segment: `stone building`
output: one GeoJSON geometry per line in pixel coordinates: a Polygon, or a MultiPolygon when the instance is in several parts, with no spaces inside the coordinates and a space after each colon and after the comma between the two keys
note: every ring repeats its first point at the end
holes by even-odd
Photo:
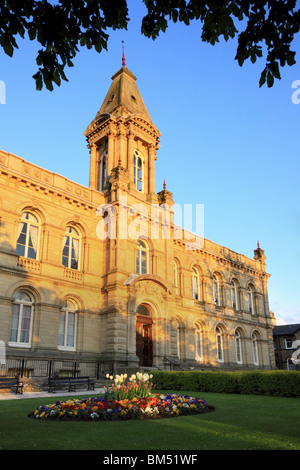
{"type": "Polygon", "coordinates": [[[0,151],[0,340],[5,343],[7,355],[17,357],[97,360],[104,368],[113,365],[115,369],[140,366],[167,369],[176,365],[183,368],[258,369],[271,369],[275,367],[272,332],[275,321],[269,310],[266,267],[264,251],[258,246],[252,259],[205,239],[201,240],[175,226],[173,220],[173,195],[164,187],[160,192],[155,192],[155,166],[160,134],[150,117],[136,84],[136,77],[124,65],[112,78],[112,83],[99,111],[85,132],[90,154],[90,174],[89,187],[83,186],[4,151],[0,151]]]}
{"type": "Polygon", "coordinates": [[[300,362],[300,324],[288,324],[286,325],[281,325],[277,326],[273,329],[273,333],[275,356],[275,361],[277,369],[290,370],[300,370],[299,364],[300,362]]]}

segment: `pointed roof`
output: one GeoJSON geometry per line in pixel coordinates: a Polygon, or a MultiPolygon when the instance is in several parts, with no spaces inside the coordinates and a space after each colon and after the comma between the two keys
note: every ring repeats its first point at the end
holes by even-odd
{"type": "Polygon", "coordinates": [[[97,116],[104,114],[109,114],[117,117],[121,116],[125,117],[131,114],[137,114],[151,121],[151,119],[140,93],[136,84],[136,78],[132,72],[127,67],[123,66],[120,70],[113,75],[112,79],[113,81],[98,113],[97,116]]]}
{"type": "Polygon", "coordinates": [[[103,123],[112,119],[117,121],[120,119],[131,119],[134,121],[141,123],[142,121],[147,133],[149,133],[159,139],[160,135],[159,131],[152,121],[138,88],[136,84],[136,77],[125,65],[125,57],[123,53],[122,61],[123,65],[112,77],[112,83],[100,108],[92,122],[88,126],[84,134],[88,139],[97,132],[97,130],[103,123]]]}

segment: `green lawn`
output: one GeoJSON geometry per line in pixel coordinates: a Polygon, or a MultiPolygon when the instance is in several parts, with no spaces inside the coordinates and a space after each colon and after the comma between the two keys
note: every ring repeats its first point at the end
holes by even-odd
{"type": "Polygon", "coordinates": [[[300,450],[300,399],[262,396],[203,393],[181,391],[180,394],[187,394],[205,399],[216,410],[205,415],[187,416],[165,419],[137,421],[111,422],[66,422],[40,421],[28,418],[27,414],[35,409],[38,405],[53,402],[62,398],[58,397],[49,402],[49,398],[0,401],[0,449],[7,450],[112,450],[300,450]]]}

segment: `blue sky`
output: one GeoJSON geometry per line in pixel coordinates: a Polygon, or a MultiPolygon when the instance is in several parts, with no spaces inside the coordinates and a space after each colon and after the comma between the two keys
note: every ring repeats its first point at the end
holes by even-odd
{"type": "MultiPolygon", "coordinates": [[[[261,59],[255,64],[247,63],[241,68],[235,60],[236,40],[212,46],[201,43],[201,27],[196,21],[187,27],[180,24],[171,25],[155,42],[140,35],[140,28],[144,7],[136,0],[129,0],[130,23],[127,31],[111,31],[107,52],[98,53],[82,49],[74,61],[75,67],[65,71],[69,81],[51,91],[36,91],[32,76],[37,70],[35,61],[37,45],[27,40],[21,40],[12,60],[0,50],[0,80],[5,83],[6,103],[0,105],[0,148],[88,187],[89,173],[89,156],[84,131],[99,109],[111,83],[111,77],[121,67],[122,40],[125,44],[126,66],[137,76],[137,83],[151,118],[162,134],[156,164],[156,191],[161,191],[165,177],[168,191],[172,191],[177,204],[204,204],[204,237],[252,258],[258,240],[267,257],[267,270],[271,275],[269,282],[270,308],[278,319],[278,323],[300,323],[299,278],[300,247],[299,142],[300,106],[292,102],[293,82],[300,79],[300,64],[282,69],[282,79],[275,82],[273,88],[259,88],[258,83],[264,63],[261,59]]],[[[300,38],[299,34],[293,45],[299,61],[300,38]]]]}

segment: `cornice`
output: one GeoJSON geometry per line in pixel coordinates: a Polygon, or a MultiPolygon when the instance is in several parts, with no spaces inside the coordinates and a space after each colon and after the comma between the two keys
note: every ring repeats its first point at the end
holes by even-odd
{"type": "Polygon", "coordinates": [[[35,193],[41,193],[44,195],[49,195],[61,201],[63,200],[72,206],[81,207],[85,210],[96,210],[99,204],[104,203],[104,198],[103,194],[81,185],[62,176],[44,169],[26,161],[17,156],[0,151],[0,175],[6,177],[8,182],[13,183],[16,189],[30,189],[35,191],[35,193]]]}

